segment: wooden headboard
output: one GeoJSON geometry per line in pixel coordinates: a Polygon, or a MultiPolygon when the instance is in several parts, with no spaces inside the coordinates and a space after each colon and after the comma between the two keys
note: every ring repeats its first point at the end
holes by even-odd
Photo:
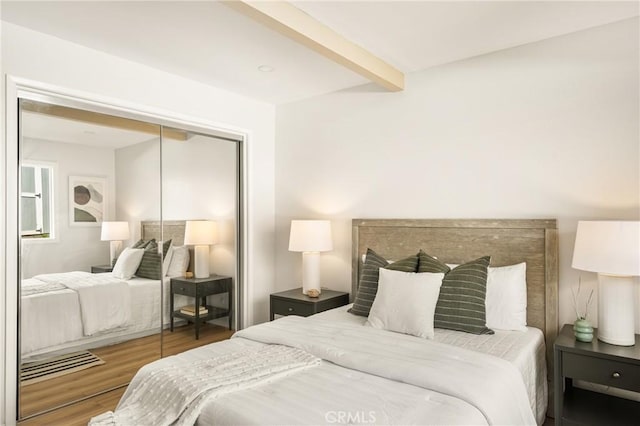
{"type": "Polygon", "coordinates": [[[492,267],[527,262],[527,325],[541,329],[545,336],[549,364],[552,345],[558,331],[558,237],[556,220],[520,219],[477,220],[473,219],[353,219],[352,270],[352,296],[356,294],[362,263],[362,256],[369,247],[387,259],[399,259],[417,253],[420,248],[446,263],[460,264],[490,254],[492,267]]]}
{"type": "MultiPolygon", "coordinates": [[[[166,220],[164,221],[141,221],[141,238],[144,240],[156,239],[158,241],[172,239],[172,246],[180,246],[184,245],[184,241],[186,222],[185,220],[166,220]]],[[[193,249],[189,249],[190,257],[189,268],[188,266],[187,271],[193,271],[193,262],[194,256],[193,249]]]]}

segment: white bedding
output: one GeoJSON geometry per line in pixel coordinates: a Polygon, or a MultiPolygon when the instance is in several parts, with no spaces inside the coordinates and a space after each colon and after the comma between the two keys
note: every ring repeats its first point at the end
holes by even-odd
{"type": "MultiPolygon", "coordinates": [[[[495,330],[495,335],[478,335],[450,330],[436,328],[434,340],[443,343],[495,356],[511,362],[521,373],[533,412],[539,425],[544,422],[548,401],[548,390],[546,360],[546,350],[542,331],[533,327],[528,327],[526,332],[495,330]]],[[[346,311],[352,306],[348,305],[317,314],[313,317],[348,323],[362,325],[366,323],[367,318],[350,314],[346,311]]]]}
{"type": "MultiPolygon", "coordinates": [[[[199,425],[363,423],[390,424],[485,424],[489,423],[530,424],[535,423],[520,369],[510,362],[480,352],[362,326],[362,319],[346,313],[346,307],[306,319],[291,317],[240,332],[231,340],[198,348],[178,355],[183,362],[194,363],[244,349],[248,350],[264,344],[250,339],[291,344],[329,360],[300,374],[294,374],[267,385],[262,385],[219,397],[204,408],[198,420],[199,425]],[[278,328],[295,321],[293,333],[279,333],[278,328]],[[439,377],[436,383],[427,385],[430,377],[439,377]],[[502,384],[497,380],[500,375],[508,376],[502,384]]],[[[501,344],[475,343],[478,347],[508,354],[516,354],[515,345],[506,344],[507,338],[501,344]]],[[[171,356],[144,368],[161,368],[174,362],[171,356]]],[[[469,347],[474,345],[472,338],[461,344],[469,347]]],[[[441,338],[455,340],[449,333],[441,338]]]]}
{"type": "Polygon", "coordinates": [[[38,275],[32,278],[52,286],[62,286],[77,293],[84,335],[88,336],[128,325],[131,318],[131,305],[129,285],[125,282],[115,278],[109,274],[95,274],[79,271],[38,275]]]}
{"type": "Polygon", "coordinates": [[[183,425],[193,425],[205,405],[211,400],[228,393],[250,388],[319,364],[320,359],[302,350],[281,345],[263,345],[253,349],[240,348],[239,351],[194,362],[177,357],[170,357],[169,364],[157,369],[155,365],[149,365],[140,370],[127,389],[115,412],[107,412],[92,418],[89,424],[93,426],[134,425],[142,425],[147,424],[156,426],[183,425]]]}
{"type": "MultiPolygon", "coordinates": [[[[135,277],[122,282],[128,286],[130,297],[130,318],[126,325],[103,331],[87,337],[83,330],[83,324],[78,293],[70,289],[58,290],[45,293],[35,293],[21,298],[21,347],[22,361],[32,361],[49,356],[116,343],[132,338],[160,332],[161,294],[159,287],[159,281],[135,277]]],[[[26,279],[22,281],[23,287],[37,286],[38,282],[33,279],[26,279]]],[[[168,317],[168,298],[164,296],[165,322],[168,317]]],[[[165,294],[168,294],[170,278],[165,278],[164,283],[165,294]]],[[[111,276],[110,273],[93,275],[111,276]]]]}

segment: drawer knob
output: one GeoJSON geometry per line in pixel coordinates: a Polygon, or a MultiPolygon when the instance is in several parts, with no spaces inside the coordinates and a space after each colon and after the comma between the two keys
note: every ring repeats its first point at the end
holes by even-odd
{"type": "Polygon", "coordinates": [[[294,309],[291,307],[289,307],[288,310],[289,312],[293,312],[294,309]]]}
{"type": "Polygon", "coordinates": [[[616,379],[621,377],[621,374],[618,372],[614,372],[612,375],[612,377],[616,379]]]}

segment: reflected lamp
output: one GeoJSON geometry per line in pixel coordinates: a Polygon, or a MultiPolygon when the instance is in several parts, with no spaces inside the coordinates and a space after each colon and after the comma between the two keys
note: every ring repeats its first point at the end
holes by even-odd
{"type": "Polygon", "coordinates": [[[186,221],[184,244],[194,246],[195,257],[194,262],[194,278],[207,278],[210,276],[209,263],[209,246],[217,243],[217,224],[215,221],[203,220],[186,221]]]}
{"type": "Polygon", "coordinates": [[[129,224],[125,221],[106,221],[102,222],[101,233],[101,241],[110,241],[110,265],[114,266],[120,251],[122,245],[122,241],[128,240],[130,236],[129,231],[129,224]]]}

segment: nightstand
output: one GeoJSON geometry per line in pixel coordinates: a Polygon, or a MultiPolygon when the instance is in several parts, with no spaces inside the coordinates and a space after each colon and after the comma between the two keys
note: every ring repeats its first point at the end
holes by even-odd
{"type": "Polygon", "coordinates": [[[232,324],[232,278],[218,275],[212,275],[207,278],[185,278],[183,277],[171,278],[170,283],[170,309],[171,315],[170,326],[170,330],[173,331],[174,325],[174,318],[179,318],[194,322],[195,326],[195,334],[196,340],[199,339],[199,331],[200,323],[214,319],[228,316],[229,329],[231,330],[232,324]],[[174,295],[177,294],[193,297],[195,300],[195,307],[194,316],[181,312],[180,307],[174,309],[174,295]],[[206,297],[213,294],[228,293],[228,305],[227,309],[219,308],[206,304],[206,297]],[[206,307],[208,310],[207,314],[200,315],[199,310],[200,305],[206,307]]]}
{"type": "Polygon", "coordinates": [[[299,288],[272,294],[270,296],[270,319],[274,320],[275,315],[288,315],[309,316],[324,311],[349,304],[349,294],[344,292],[322,289],[320,296],[317,298],[312,298],[307,296],[302,293],[302,288],[299,288]]]}
{"type": "Polygon", "coordinates": [[[554,344],[554,360],[555,422],[556,426],[568,424],[613,425],[637,425],[640,418],[640,403],[610,395],[573,387],[573,379],[631,391],[640,392],[640,335],[636,335],[636,345],[628,347],[611,345],[597,340],[597,328],[594,332],[594,340],[590,343],[576,341],[573,332],[572,325],[566,324],[562,329],[554,344]]]}
{"type": "Polygon", "coordinates": [[[91,273],[103,273],[112,272],[113,268],[112,266],[108,265],[100,265],[96,266],[91,266],[91,273]]]}

